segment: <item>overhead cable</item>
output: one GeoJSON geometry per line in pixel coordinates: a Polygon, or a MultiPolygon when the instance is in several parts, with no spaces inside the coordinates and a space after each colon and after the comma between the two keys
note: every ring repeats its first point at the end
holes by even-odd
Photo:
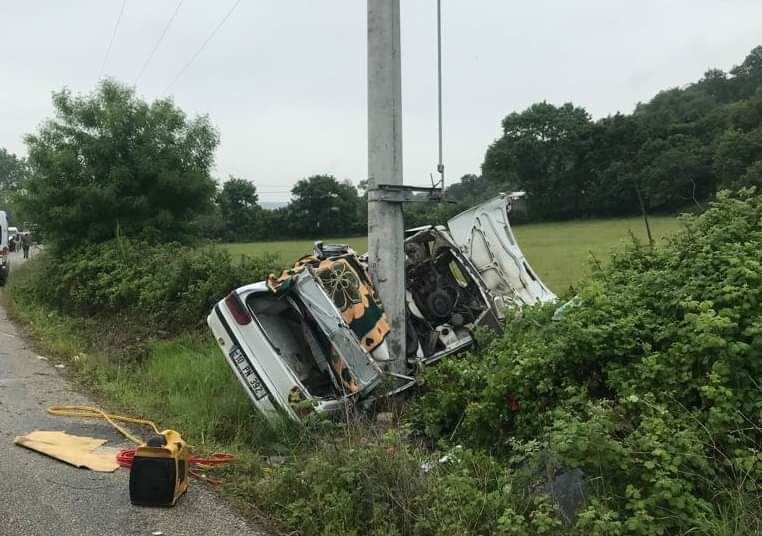
{"type": "Polygon", "coordinates": [[[125,9],[126,4],[126,0],[123,0],[116,22],[114,26],[111,38],[105,54],[103,60],[98,79],[100,80],[103,77],[106,65],[117,34],[118,29],[125,9]]]}
{"type": "Polygon", "coordinates": [[[140,70],[132,85],[136,85],[137,83],[144,73],[165,37],[170,27],[175,19],[184,0],[179,0],[171,16],[165,26],[161,34],[140,70]]]}
{"type": "Polygon", "coordinates": [[[212,39],[222,27],[242,0],[236,0],[232,6],[209,35],[198,50],[193,55],[177,74],[174,78],[165,88],[162,92],[162,94],[166,94],[174,85],[192,64],[212,39]]]}

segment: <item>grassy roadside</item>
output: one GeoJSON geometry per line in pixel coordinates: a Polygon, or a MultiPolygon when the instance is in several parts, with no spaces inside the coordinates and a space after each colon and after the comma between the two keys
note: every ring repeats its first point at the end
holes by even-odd
{"type": "Polygon", "coordinates": [[[10,317],[22,327],[40,353],[54,357],[66,365],[66,375],[95,398],[101,408],[117,413],[151,419],[161,428],[171,428],[180,431],[198,453],[230,452],[236,455],[236,462],[228,468],[214,472],[224,480],[219,489],[243,510],[263,521],[268,521],[239,492],[251,488],[251,478],[261,473],[265,457],[276,451],[281,455],[293,453],[296,435],[291,429],[274,430],[252,412],[250,403],[230,370],[222,360],[215,342],[204,333],[189,334],[166,340],[147,342],[144,359],[126,362],[113,359],[111,354],[121,350],[103,342],[114,339],[106,335],[110,330],[124,329],[125,324],[106,325],[94,319],[74,318],[35,303],[19,292],[31,268],[25,266],[15,270],[2,299],[10,317]]]}
{"type": "MultiPolygon", "coordinates": [[[[279,256],[284,263],[290,265],[300,258],[312,252],[315,240],[281,240],[277,241],[240,242],[232,243],[225,243],[220,246],[236,258],[245,255],[255,257],[268,254],[274,254],[279,256]]],[[[327,244],[336,243],[347,244],[360,253],[366,252],[368,241],[366,236],[356,237],[324,238],[323,242],[327,244]]]]}
{"type": "MultiPolygon", "coordinates": [[[[121,350],[102,342],[118,340],[107,331],[129,329],[130,323],[122,319],[109,325],[95,319],[64,315],[24,295],[25,279],[34,275],[35,261],[17,270],[3,297],[11,317],[22,325],[43,352],[67,364],[66,373],[92,395],[105,410],[153,419],[160,427],[177,428],[200,453],[224,451],[236,454],[236,462],[218,474],[224,480],[219,490],[248,515],[269,526],[274,533],[372,535],[528,534],[529,526],[518,512],[528,510],[527,493],[515,494],[518,484],[513,484],[498,463],[487,454],[456,448],[459,463],[447,464],[437,462],[453,455],[449,446],[424,445],[413,435],[409,423],[397,416],[381,426],[359,414],[344,423],[316,419],[301,427],[288,422],[275,429],[254,414],[246,397],[212,341],[204,332],[147,342],[139,360],[113,359],[121,350]],[[508,530],[512,522],[523,528],[521,532],[508,530]]],[[[558,523],[549,505],[540,504],[542,512],[529,521],[533,534],[552,534],[558,523]]]]}

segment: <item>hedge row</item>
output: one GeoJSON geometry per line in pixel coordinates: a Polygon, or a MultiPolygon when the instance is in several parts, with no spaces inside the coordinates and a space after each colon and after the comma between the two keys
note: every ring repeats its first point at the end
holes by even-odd
{"type": "Polygon", "coordinates": [[[211,307],[233,288],[263,279],[280,265],[278,258],[273,256],[235,260],[224,249],[211,247],[193,248],[176,244],[157,245],[126,239],[116,239],[111,241],[55,255],[43,254],[35,263],[21,290],[37,301],[54,307],[63,312],[77,316],[112,318],[122,316],[139,319],[140,323],[171,334],[192,330],[202,324],[211,307]]]}

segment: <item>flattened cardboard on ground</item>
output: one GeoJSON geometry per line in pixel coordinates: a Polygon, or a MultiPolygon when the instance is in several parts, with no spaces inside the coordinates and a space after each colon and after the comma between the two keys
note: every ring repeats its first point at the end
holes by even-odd
{"type": "Polygon", "coordinates": [[[72,435],[61,431],[35,431],[23,436],[15,437],[14,443],[49,456],[77,467],[84,468],[99,472],[114,472],[119,466],[116,461],[117,449],[105,448],[98,449],[108,440],[89,437],[72,435]]]}

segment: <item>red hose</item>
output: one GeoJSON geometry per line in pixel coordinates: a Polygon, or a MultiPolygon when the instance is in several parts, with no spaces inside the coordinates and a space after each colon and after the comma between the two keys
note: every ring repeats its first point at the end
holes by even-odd
{"type": "MultiPolygon", "coordinates": [[[[223,453],[215,453],[210,456],[202,456],[192,455],[189,460],[189,473],[196,478],[207,482],[213,485],[217,485],[221,481],[208,477],[202,473],[198,473],[197,470],[207,470],[217,466],[223,465],[231,462],[234,458],[233,454],[223,453]]],[[[116,458],[118,463],[121,467],[130,468],[135,455],[136,449],[125,449],[118,452],[116,458]]]]}

